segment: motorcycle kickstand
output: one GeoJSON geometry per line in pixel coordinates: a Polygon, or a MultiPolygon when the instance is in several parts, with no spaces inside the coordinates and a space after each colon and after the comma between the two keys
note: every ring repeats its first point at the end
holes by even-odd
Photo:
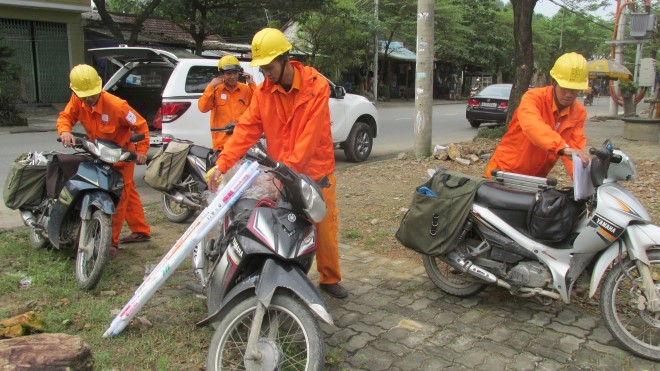
{"type": "Polygon", "coordinates": [[[259,338],[264,315],[266,311],[266,308],[260,300],[257,300],[257,305],[255,313],[253,322],[251,326],[246,352],[245,359],[251,361],[260,361],[262,357],[261,353],[258,349],[257,345],[259,338]]]}

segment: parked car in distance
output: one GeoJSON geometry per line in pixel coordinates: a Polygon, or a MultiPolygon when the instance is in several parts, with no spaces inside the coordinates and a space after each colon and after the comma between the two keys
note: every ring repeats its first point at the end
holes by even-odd
{"type": "MultiPolygon", "coordinates": [[[[109,79],[103,88],[124,99],[146,118],[153,116],[153,127],[162,127],[162,136],[188,140],[203,146],[211,147],[211,137],[209,129],[210,112],[203,113],[198,110],[197,103],[207,85],[218,73],[217,67],[218,59],[201,58],[191,54],[183,55],[157,49],[141,47],[116,47],[89,50],[96,56],[109,58],[121,67],[118,72],[109,79]],[[158,80],[160,84],[153,83],[151,79],[158,80]]],[[[331,96],[329,102],[332,134],[336,149],[342,149],[350,162],[360,162],[369,158],[373,145],[373,140],[378,133],[378,113],[376,107],[364,97],[346,93],[345,89],[328,80],[331,96]]],[[[258,68],[249,66],[249,62],[240,62],[243,69],[252,74],[257,84],[263,82],[264,78],[258,68]]],[[[159,142],[159,137],[151,142],[159,142]]]]}
{"type": "Polygon", "coordinates": [[[509,98],[513,84],[494,84],[486,87],[473,97],[469,98],[466,109],[466,118],[472,127],[477,128],[483,123],[490,122],[495,122],[500,125],[504,124],[506,119],[509,98]]]}

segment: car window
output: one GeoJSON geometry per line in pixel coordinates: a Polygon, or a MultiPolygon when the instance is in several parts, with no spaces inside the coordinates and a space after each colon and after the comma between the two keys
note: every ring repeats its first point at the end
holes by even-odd
{"type": "Polygon", "coordinates": [[[173,70],[172,68],[166,66],[144,65],[139,65],[123,76],[121,80],[118,83],[119,87],[126,88],[147,88],[162,89],[168,80],[173,70]]]}
{"type": "Polygon", "coordinates": [[[482,90],[479,95],[489,96],[494,97],[504,97],[508,98],[510,96],[511,88],[512,87],[504,86],[495,86],[491,85],[482,90]]]}
{"type": "Polygon", "coordinates": [[[186,93],[203,93],[206,87],[211,80],[218,75],[218,66],[194,66],[189,69],[188,74],[186,78],[185,89],[186,93]]]}

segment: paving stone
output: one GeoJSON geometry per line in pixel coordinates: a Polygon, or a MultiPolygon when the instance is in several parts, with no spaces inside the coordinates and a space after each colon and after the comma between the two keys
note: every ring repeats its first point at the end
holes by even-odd
{"type": "Polygon", "coordinates": [[[572,325],[586,330],[590,330],[590,331],[598,327],[600,319],[597,317],[582,315],[581,315],[577,317],[577,319],[572,325]]]}
{"type": "Polygon", "coordinates": [[[547,358],[538,363],[538,369],[546,371],[557,371],[562,370],[566,367],[561,363],[556,361],[555,359],[551,358],[549,359],[547,358]]]}
{"type": "Polygon", "coordinates": [[[350,363],[349,364],[357,368],[376,371],[381,370],[390,370],[392,363],[392,358],[385,353],[373,348],[366,348],[357,352],[346,360],[350,363]]]}
{"type": "Polygon", "coordinates": [[[370,345],[378,349],[379,350],[392,355],[396,357],[393,358],[399,358],[409,354],[414,351],[408,348],[400,343],[395,343],[387,340],[380,337],[371,342],[370,345]]]}
{"type": "Polygon", "coordinates": [[[569,326],[561,324],[562,323],[553,322],[546,326],[546,330],[547,329],[553,330],[561,333],[570,334],[582,338],[586,338],[589,333],[589,331],[573,326],[569,326]]]}
{"type": "Polygon", "coordinates": [[[574,323],[577,319],[577,314],[573,311],[569,309],[565,309],[558,313],[554,321],[556,321],[564,325],[570,325],[574,323]]]}
{"type": "Polygon", "coordinates": [[[531,370],[537,370],[539,364],[543,358],[537,355],[533,354],[529,352],[523,352],[516,357],[509,365],[510,370],[518,370],[522,371],[531,370]]]}
{"type": "Polygon", "coordinates": [[[475,342],[474,345],[475,347],[485,349],[494,354],[492,356],[499,355],[508,359],[512,359],[521,352],[509,346],[508,344],[495,342],[489,340],[483,339],[475,342]]]}
{"type": "Polygon", "coordinates": [[[342,347],[348,342],[350,338],[357,334],[355,331],[346,328],[342,328],[330,336],[325,338],[326,343],[327,343],[331,346],[338,347],[342,347]]]}
{"type": "Polygon", "coordinates": [[[572,354],[580,348],[581,344],[585,342],[584,338],[579,338],[569,335],[567,335],[561,338],[557,347],[558,349],[570,354],[572,354]]]}
{"type": "Polygon", "coordinates": [[[359,333],[366,333],[375,337],[377,337],[382,334],[386,332],[387,330],[380,327],[366,324],[359,322],[352,324],[348,327],[355,331],[359,333]]]}
{"type": "Polygon", "coordinates": [[[592,330],[591,334],[588,337],[589,340],[592,340],[606,345],[614,341],[612,336],[610,332],[605,327],[601,326],[599,326],[592,330]]]}
{"type": "Polygon", "coordinates": [[[411,304],[407,307],[412,311],[417,311],[428,308],[432,301],[427,298],[420,298],[416,300],[411,304]]]}
{"type": "Polygon", "coordinates": [[[431,360],[431,357],[421,352],[409,352],[398,358],[393,362],[393,366],[397,367],[402,370],[409,371],[422,369],[423,364],[431,360]]]}
{"type": "Polygon", "coordinates": [[[475,367],[476,370],[491,371],[504,371],[509,369],[507,365],[511,362],[511,358],[500,356],[502,355],[489,355],[487,359],[482,364],[475,367]]]}
{"type": "Polygon", "coordinates": [[[554,318],[554,316],[544,312],[538,312],[533,315],[533,318],[527,321],[526,322],[534,326],[538,326],[542,327],[551,323],[552,318],[554,318]]]}
{"type": "Polygon", "coordinates": [[[458,316],[458,315],[452,312],[448,311],[442,311],[438,313],[437,313],[435,317],[430,321],[433,323],[439,326],[444,326],[450,324],[454,322],[458,316]]]}
{"type": "Polygon", "coordinates": [[[455,350],[455,351],[460,353],[465,352],[473,348],[474,344],[477,340],[476,337],[464,334],[456,338],[455,338],[453,342],[447,345],[451,349],[455,350]]]}
{"type": "Polygon", "coordinates": [[[362,313],[352,312],[348,312],[344,314],[339,316],[334,316],[333,314],[333,321],[337,327],[345,328],[355,323],[362,317],[362,313]]]}
{"type": "Polygon", "coordinates": [[[453,364],[453,362],[445,360],[441,358],[431,358],[431,359],[424,361],[422,365],[418,370],[429,371],[435,371],[442,370],[447,371],[449,367],[453,364]]]}
{"type": "Polygon", "coordinates": [[[355,351],[366,349],[365,347],[367,343],[375,339],[375,337],[365,333],[358,333],[351,337],[345,345],[344,349],[350,353],[357,352],[355,351]]]}
{"type": "MultiPolygon", "coordinates": [[[[465,356],[454,359],[454,362],[462,366],[464,366],[470,369],[474,369],[478,366],[484,363],[486,359],[487,359],[492,355],[487,351],[480,348],[474,348],[469,350],[469,356],[465,356]]],[[[462,353],[467,354],[468,353],[462,353]]]]}

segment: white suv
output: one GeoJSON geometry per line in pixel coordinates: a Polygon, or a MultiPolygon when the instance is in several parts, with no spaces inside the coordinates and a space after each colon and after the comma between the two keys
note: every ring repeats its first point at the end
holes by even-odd
{"type": "MultiPolygon", "coordinates": [[[[121,68],[105,84],[104,89],[124,99],[146,119],[154,133],[152,137],[152,144],[157,144],[161,141],[157,130],[162,127],[162,135],[177,138],[190,140],[200,145],[211,147],[211,136],[209,130],[210,113],[201,113],[197,107],[197,102],[207,85],[218,73],[217,66],[218,60],[200,58],[192,54],[174,53],[158,49],[139,47],[114,47],[88,50],[95,56],[109,59],[121,68]]],[[[373,140],[378,133],[378,112],[374,105],[364,97],[346,93],[343,87],[337,86],[328,80],[331,92],[329,103],[332,133],[336,148],[343,150],[348,161],[361,162],[368,158],[372,150],[373,140]]],[[[243,69],[252,74],[257,84],[261,83],[264,78],[257,68],[249,67],[248,62],[240,62],[243,69]]]]}

